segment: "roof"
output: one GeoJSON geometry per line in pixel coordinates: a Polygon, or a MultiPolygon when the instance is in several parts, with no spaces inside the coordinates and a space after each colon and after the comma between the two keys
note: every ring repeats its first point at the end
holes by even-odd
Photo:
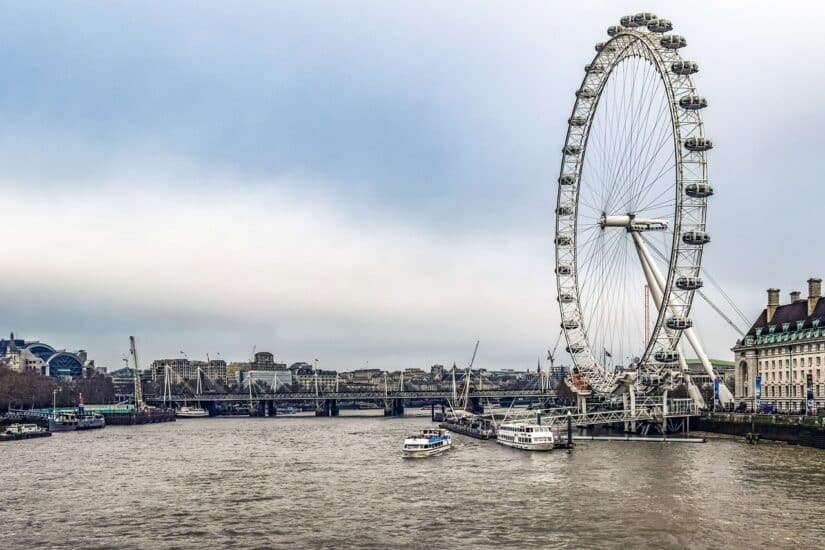
{"type": "MultiPolygon", "coordinates": [[[[709,360],[712,366],[720,366],[735,367],[735,361],[727,360],[716,359],[710,358],[709,360]]],[[[685,362],[689,365],[701,365],[701,360],[697,358],[688,358],[685,362]]]]}
{"type": "Polygon", "coordinates": [[[810,328],[814,327],[814,320],[820,326],[825,326],[825,298],[820,297],[811,315],[807,315],[808,307],[808,299],[801,299],[788,304],[778,306],[770,323],[767,322],[767,309],[763,309],[756,321],[745,335],[750,336],[756,336],[757,329],[766,329],[772,325],[781,328],[784,323],[794,323],[803,322],[802,327],[793,326],[791,330],[796,330],[810,328]]]}

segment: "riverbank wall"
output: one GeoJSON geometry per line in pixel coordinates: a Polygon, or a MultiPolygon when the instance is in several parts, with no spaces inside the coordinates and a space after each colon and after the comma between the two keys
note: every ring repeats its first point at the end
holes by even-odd
{"type": "Polygon", "coordinates": [[[691,428],[695,430],[746,437],[750,433],[758,434],[761,439],[783,442],[817,448],[825,449],[825,417],[813,417],[782,415],[726,414],[710,413],[691,420],[691,428]]]}

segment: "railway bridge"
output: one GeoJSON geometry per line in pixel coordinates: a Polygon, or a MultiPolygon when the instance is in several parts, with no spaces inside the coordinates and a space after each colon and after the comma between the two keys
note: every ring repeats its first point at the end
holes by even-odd
{"type": "MultiPolygon", "coordinates": [[[[412,400],[429,400],[434,406],[437,401],[443,404],[448,402],[457,403],[456,395],[449,391],[431,391],[405,390],[403,391],[367,391],[295,392],[245,393],[205,393],[154,395],[144,395],[143,400],[150,405],[179,405],[186,402],[197,401],[204,407],[214,409],[218,404],[239,403],[249,403],[250,409],[262,414],[274,414],[278,403],[289,402],[314,402],[317,416],[338,416],[340,402],[372,402],[383,406],[385,416],[403,416],[405,402],[412,400]]],[[[526,399],[542,406],[556,397],[552,389],[507,389],[471,390],[461,397],[466,399],[466,409],[477,414],[484,412],[485,401],[504,399],[526,399]]]]}

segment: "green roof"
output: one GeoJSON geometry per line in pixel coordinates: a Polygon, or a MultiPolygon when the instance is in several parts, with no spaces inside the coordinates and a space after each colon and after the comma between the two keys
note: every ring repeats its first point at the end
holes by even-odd
{"type": "MultiPolygon", "coordinates": [[[[735,361],[729,360],[714,359],[710,358],[710,363],[715,366],[720,366],[735,367],[735,361]]],[[[702,362],[697,358],[690,358],[685,360],[688,365],[698,365],[702,362]]]]}

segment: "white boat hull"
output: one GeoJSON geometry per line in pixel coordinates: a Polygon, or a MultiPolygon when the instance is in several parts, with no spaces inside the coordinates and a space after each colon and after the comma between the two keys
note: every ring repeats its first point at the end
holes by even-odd
{"type": "Polygon", "coordinates": [[[496,431],[496,441],[502,445],[522,450],[531,451],[551,451],[555,446],[555,438],[550,427],[542,425],[538,423],[527,421],[512,421],[514,422],[504,423],[499,426],[496,431]]]}
{"type": "Polygon", "coordinates": [[[549,451],[554,449],[554,442],[530,443],[520,443],[496,439],[497,443],[506,446],[523,450],[532,451],[549,451]]]}
{"type": "Polygon", "coordinates": [[[405,458],[423,458],[443,453],[451,448],[451,442],[450,444],[446,444],[436,448],[427,449],[405,450],[402,451],[402,456],[405,458]]]}

